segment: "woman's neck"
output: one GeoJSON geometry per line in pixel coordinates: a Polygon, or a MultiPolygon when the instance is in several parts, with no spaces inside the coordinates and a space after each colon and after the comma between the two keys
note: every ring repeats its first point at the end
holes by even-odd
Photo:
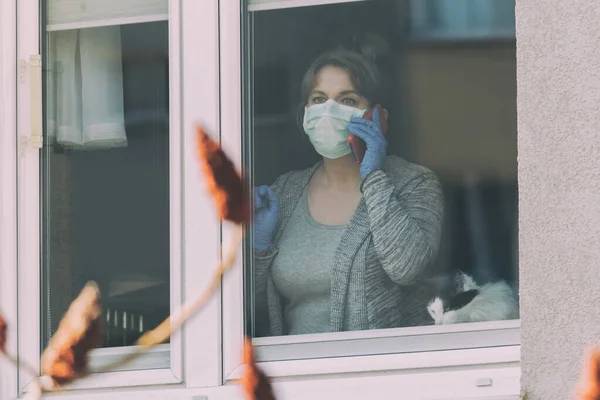
{"type": "Polygon", "coordinates": [[[352,154],[350,154],[337,159],[332,159],[324,158],[322,173],[324,182],[327,186],[334,188],[359,188],[361,180],[359,165],[355,164],[352,154]]]}

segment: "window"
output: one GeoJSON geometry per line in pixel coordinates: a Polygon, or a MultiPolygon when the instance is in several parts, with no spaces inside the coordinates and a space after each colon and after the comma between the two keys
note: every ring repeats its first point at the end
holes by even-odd
{"type": "MultiPolygon", "coordinates": [[[[46,143],[42,158],[43,187],[42,192],[42,280],[44,289],[42,324],[44,347],[55,332],[61,317],[86,282],[92,280],[98,283],[103,299],[106,329],[102,347],[132,346],[144,331],[159,324],[170,313],[169,160],[169,120],[168,21],[155,21],[156,15],[137,14],[139,8],[118,10],[104,7],[85,15],[73,3],[49,0],[45,2],[47,13],[45,59],[45,103],[46,143]],[[140,22],[116,25],[109,18],[126,18],[111,11],[133,15],[140,22]]],[[[168,17],[167,2],[155,2],[160,16],[168,17]]],[[[166,359],[148,365],[149,369],[169,366],[167,344],[166,359]]]]}
{"type": "MultiPolygon", "coordinates": [[[[389,117],[387,153],[432,171],[444,195],[443,221],[436,253],[419,279],[434,287],[432,277],[450,273],[458,266],[479,283],[502,278],[513,290],[517,286],[516,191],[515,42],[509,31],[485,33],[443,30],[438,23],[424,28],[409,0],[350,0],[144,1],[134,0],[87,2],[88,8],[68,8],[82,2],[51,0],[10,0],[0,8],[19,17],[16,22],[0,13],[2,36],[7,43],[15,32],[14,49],[3,47],[0,63],[3,90],[12,75],[17,77],[13,105],[0,99],[5,113],[14,106],[14,117],[3,126],[15,134],[2,136],[0,175],[14,192],[0,196],[3,215],[17,215],[2,226],[1,298],[4,314],[15,321],[10,349],[39,370],[38,359],[61,314],[84,282],[91,278],[101,283],[110,329],[103,346],[92,353],[93,370],[129,352],[137,334],[205,288],[228,240],[230,227],[218,221],[197,164],[193,125],[201,123],[248,174],[251,186],[272,185],[281,174],[314,166],[321,160],[302,127],[302,79],[311,62],[323,51],[342,45],[368,54],[386,76],[390,97],[381,103],[389,117]],[[69,143],[59,121],[74,121],[76,125],[102,114],[113,117],[111,136],[94,147],[82,137],[69,143]],[[98,58],[89,70],[105,79],[85,79],[85,40],[99,41],[118,32],[120,47],[92,53],[98,58]],[[43,121],[44,147],[36,149],[30,127],[43,121]],[[42,85],[35,87],[35,58],[40,53],[42,85]],[[37,119],[37,88],[43,114],[37,119]],[[61,51],[71,51],[63,66],[61,51]],[[65,80],[71,67],[76,79],[65,80]]],[[[273,334],[268,314],[257,305],[258,269],[253,249],[258,237],[250,228],[236,267],[224,275],[222,291],[168,343],[121,370],[94,375],[67,388],[83,397],[146,395],[170,398],[238,395],[237,386],[227,384],[240,375],[240,350],[244,335],[252,336],[261,365],[284,394],[318,397],[341,390],[351,398],[366,394],[373,383],[387,393],[400,387],[425,388],[425,397],[444,398],[440,390],[454,384],[456,397],[513,396],[519,392],[519,319],[433,325],[402,322],[399,326],[372,326],[338,313],[337,328],[315,333],[292,332],[283,324],[290,315],[282,306],[282,332],[273,334]],[[481,390],[478,386],[482,371],[495,385],[481,390]],[[431,378],[442,375],[442,385],[429,385],[431,378]]],[[[27,374],[5,375],[11,384],[2,387],[11,398],[29,382],[27,374]]],[[[367,226],[363,259],[378,260],[367,226]]],[[[442,19],[442,2],[428,1],[428,11],[442,19]]],[[[333,207],[318,215],[339,218],[343,207],[333,207]]],[[[333,227],[321,242],[334,242],[340,233],[333,227]]],[[[356,92],[338,100],[353,109],[356,92]]],[[[384,308],[364,308],[384,316],[384,308]]],[[[420,288],[410,280],[401,287],[420,288]]],[[[316,106],[327,101],[311,96],[316,106]]],[[[505,17],[496,26],[510,26],[505,17]]],[[[398,288],[384,279],[382,286],[398,288]]]]}
{"type": "Polygon", "coordinates": [[[518,345],[517,177],[516,172],[516,73],[514,29],[514,1],[464,2],[451,11],[445,1],[418,2],[374,0],[317,2],[251,1],[248,6],[245,53],[245,163],[255,190],[256,221],[245,252],[246,330],[253,337],[262,361],[275,361],[518,345]],[[365,137],[385,135],[387,158],[375,157],[379,142],[373,140],[368,160],[356,166],[353,148],[345,142],[350,133],[365,137]],[[388,130],[368,128],[364,121],[346,129],[351,117],[363,117],[374,104],[382,104],[381,118],[387,116],[388,130]],[[422,13],[448,19],[445,23],[424,25],[422,13]],[[464,24],[455,28],[450,22],[464,18],[464,24]]]}
{"type": "Polygon", "coordinates": [[[99,284],[104,299],[106,330],[103,347],[130,346],[147,327],[158,325],[169,313],[169,160],[167,23],[163,22],[147,23],[49,32],[46,116],[48,138],[43,165],[44,177],[44,278],[47,300],[44,311],[46,322],[44,339],[48,341],[56,329],[60,317],[87,280],[94,280],[99,284]]]}
{"type": "MultiPolygon", "coordinates": [[[[217,4],[199,5],[194,1],[152,1],[88,2],[27,0],[15,3],[17,42],[17,111],[15,132],[20,132],[16,156],[17,172],[17,288],[12,292],[18,305],[18,357],[39,370],[39,357],[67,307],[87,280],[95,280],[100,286],[108,329],[102,347],[93,351],[90,363],[93,372],[132,351],[132,346],[141,332],[154,326],[201,289],[213,271],[196,266],[214,264],[219,256],[219,225],[200,173],[182,173],[197,169],[197,160],[192,141],[195,123],[202,122],[212,134],[218,135],[218,88],[212,85],[218,78],[218,58],[195,57],[202,53],[211,53],[218,46],[217,4]],[[43,126],[43,147],[38,149],[36,124],[43,126]],[[187,38],[204,37],[203,43],[183,39],[183,30],[187,38]],[[190,14],[180,12],[184,5],[190,14]]],[[[166,342],[121,369],[95,375],[74,384],[69,390],[182,383],[185,367],[187,387],[217,385],[218,356],[220,306],[212,303],[205,312],[166,342]],[[205,354],[202,359],[183,358],[183,350],[205,354]]],[[[31,377],[19,375],[19,387],[22,391],[31,377]]]]}
{"type": "MultiPolygon", "coordinates": [[[[114,4],[95,9],[93,4],[83,10],[73,2],[49,0],[43,3],[46,13],[46,40],[42,51],[45,67],[45,142],[41,163],[42,185],[41,197],[42,215],[42,346],[46,346],[66,309],[87,281],[97,281],[103,298],[105,335],[101,348],[123,347],[120,351],[97,349],[92,358],[92,366],[99,366],[128,350],[145,330],[157,325],[169,315],[171,302],[170,198],[169,168],[170,164],[168,2],[156,1],[142,7],[138,4],[114,4]]],[[[150,353],[145,361],[127,368],[169,368],[169,344],[164,344],[161,351],[150,353]]]]}

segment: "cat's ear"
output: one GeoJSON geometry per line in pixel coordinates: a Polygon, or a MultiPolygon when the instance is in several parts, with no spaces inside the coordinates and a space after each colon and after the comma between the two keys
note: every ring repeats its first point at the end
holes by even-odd
{"type": "Polygon", "coordinates": [[[462,289],[462,291],[467,291],[477,289],[480,287],[475,280],[474,277],[460,270],[460,274],[462,283],[460,286],[462,289]]]}

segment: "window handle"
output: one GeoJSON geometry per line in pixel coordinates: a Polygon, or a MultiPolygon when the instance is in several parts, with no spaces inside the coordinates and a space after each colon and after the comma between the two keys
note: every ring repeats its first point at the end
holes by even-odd
{"type": "Polygon", "coordinates": [[[492,386],[492,379],[487,377],[483,378],[478,378],[476,381],[476,386],[479,387],[487,387],[492,386]]]}

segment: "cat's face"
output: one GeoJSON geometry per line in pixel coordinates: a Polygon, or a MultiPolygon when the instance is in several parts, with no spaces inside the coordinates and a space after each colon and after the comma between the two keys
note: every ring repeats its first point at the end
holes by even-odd
{"type": "Polygon", "coordinates": [[[442,301],[439,297],[435,297],[428,305],[427,310],[429,314],[435,322],[436,325],[442,324],[443,312],[443,306],[442,301]]]}
{"type": "Polygon", "coordinates": [[[445,324],[450,324],[456,322],[456,310],[448,310],[443,301],[440,297],[435,297],[428,305],[427,310],[429,314],[435,322],[436,325],[445,324]]]}
{"type": "Polygon", "coordinates": [[[434,321],[436,325],[458,323],[460,318],[458,312],[464,307],[468,305],[479,293],[478,287],[474,280],[468,275],[460,271],[456,273],[445,276],[432,280],[437,293],[431,302],[428,304],[427,311],[434,321]]]}

